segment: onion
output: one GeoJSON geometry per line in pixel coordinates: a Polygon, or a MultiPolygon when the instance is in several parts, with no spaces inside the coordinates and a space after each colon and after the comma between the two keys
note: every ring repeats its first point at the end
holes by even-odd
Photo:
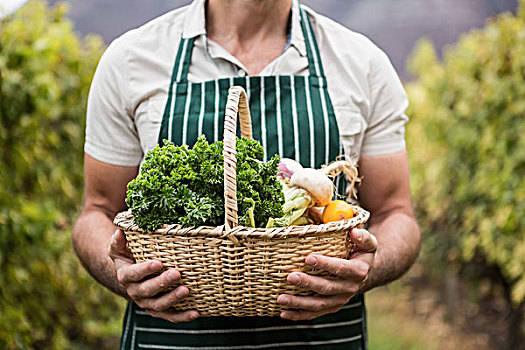
{"type": "Polygon", "coordinates": [[[304,168],[294,172],[290,179],[290,185],[302,188],[307,191],[314,201],[316,206],[326,206],[331,200],[333,196],[334,186],[332,181],[328,177],[318,170],[310,168],[304,168]]]}
{"type": "Polygon", "coordinates": [[[322,216],[323,216],[323,212],[325,207],[311,207],[307,209],[307,211],[308,217],[312,220],[314,224],[319,224],[323,223],[322,216]]]}
{"type": "Polygon", "coordinates": [[[303,169],[302,165],[298,162],[292,159],[286,158],[281,158],[281,163],[284,163],[289,170],[293,173],[295,173],[295,172],[303,169]]]}
{"type": "Polygon", "coordinates": [[[289,179],[293,174],[294,173],[290,170],[288,168],[285,163],[283,163],[281,162],[278,167],[278,170],[277,177],[285,179],[289,179]]]}

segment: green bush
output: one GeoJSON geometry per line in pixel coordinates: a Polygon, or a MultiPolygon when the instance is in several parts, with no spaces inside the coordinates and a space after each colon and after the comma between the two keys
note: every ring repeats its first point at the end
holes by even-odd
{"type": "Polygon", "coordinates": [[[31,1],[15,15],[0,21],[0,298],[0,349],[54,349],[99,347],[119,332],[121,313],[117,311],[123,305],[113,295],[98,285],[84,271],[72,251],[70,236],[72,222],[76,218],[81,202],[83,184],[82,168],[86,98],[94,70],[102,51],[102,41],[95,37],[79,38],[73,31],[71,23],[65,19],[66,5],[60,5],[50,10],[43,1],[31,1]]]}
{"type": "Polygon", "coordinates": [[[408,112],[413,119],[406,132],[411,157],[412,189],[424,238],[422,258],[428,271],[439,274],[450,268],[475,281],[482,276],[505,290],[507,300],[518,313],[518,320],[522,319],[525,294],[525,1],[522,0],[519,15],[504,14],[490,20],[484,28],[471,31],[445,52],[443,59],[439,60],[433,47],[428,41],[420,42],[408,64],[418,79],[407,87],[412,105],[408,112]],[[483,270],[488,272],[489,268],[496,273],[478,273],[483,270]]]}

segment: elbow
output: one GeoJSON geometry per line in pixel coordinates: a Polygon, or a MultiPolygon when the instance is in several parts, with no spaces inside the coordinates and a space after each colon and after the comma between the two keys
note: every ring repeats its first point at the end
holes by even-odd
{"type": "Polygon", "coordinates": [[[82,213],[75,223],[72,229],[71,241],[71,245],[77,257],[80,257],[80,242],[82,238],[82,227],[84,219],[82,213]]]}
{"type": "Polygon", "coordinates": [[[419,256],[421,249],[421,235],[420,228],[418,224],[416,219],[414,217],[413,223],[414,227],[413,232],[414,230],[413,236],[414,234],[413,242],[414,240],[414,249],[413,247],[414,253],[414,258],[412,264],[416,261],[419,256]]]}
{"type": "Polygon", "coordinates": [[[403,223],[405,236],[404,239],[408,247],[407,251],[412,253],[413,259],[412,263],[416,260],[419,255],[421,247],[421,235],[420,228],[413,212],[399,212],[398,216],[399,215],[403,223]]]}

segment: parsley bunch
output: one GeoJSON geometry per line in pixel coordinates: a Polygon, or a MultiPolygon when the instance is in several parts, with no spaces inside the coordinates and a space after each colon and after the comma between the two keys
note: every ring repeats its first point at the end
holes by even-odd
{"type": "MultiPolygon", "coordinates": [[[[136,223],[144,230],[153,231],[162,224],[178,223],[184,226],[218,226],[224,224],[224,186],[223,145],[221,141],[209,144],[204,136],[201,136],[191,150],[185,145],[179,147],[168,141],[164,141],[164,146],[157,146],[147,154],[139,175],[128,184],[126,203],[131,210],[136,223]]],[[[277,154],[267,162],[262,161],[264,152],[262,147],[257,141],[243,137],[237,140],[237,193],[239,224],[245,226],[264,227],[270,217],[282,217],[283,211],[284,197],[281,184],[276,177],[280,158],[277,154]]]]}

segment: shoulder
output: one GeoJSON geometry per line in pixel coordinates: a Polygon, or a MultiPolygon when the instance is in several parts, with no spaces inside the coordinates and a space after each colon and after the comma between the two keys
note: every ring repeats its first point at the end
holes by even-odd
{"type": "Polygon", "coordinates": [[[110,54],[118,52],[130,54],[131,53],[147,52],[152,50],[157,51],[163,47],[170,47],[178,43],[174,41],[173,45],[165,45],[173,40],[180,39],[180,35],[184,22],[184,14],[186,13],[188,6],[180,8],[176,9],[156,18],[137,28],[128,31],[111,42],[106,51],[110,54]]]}
{"type": "Polygon", "coordinates": [[[169,12],[135,29],[129,31],[112,41],[102,56],[98,65],[96,75],[110,87],[115,88],[120,85],[125,93],[126,105],[130,111],[135,109],[140,102],[147,96],[155,93],[159,90],[166,90],[166,84],[169,80],[174,57],[181,39],[181,35],[185,20],[187,6],[169,12]]]}

